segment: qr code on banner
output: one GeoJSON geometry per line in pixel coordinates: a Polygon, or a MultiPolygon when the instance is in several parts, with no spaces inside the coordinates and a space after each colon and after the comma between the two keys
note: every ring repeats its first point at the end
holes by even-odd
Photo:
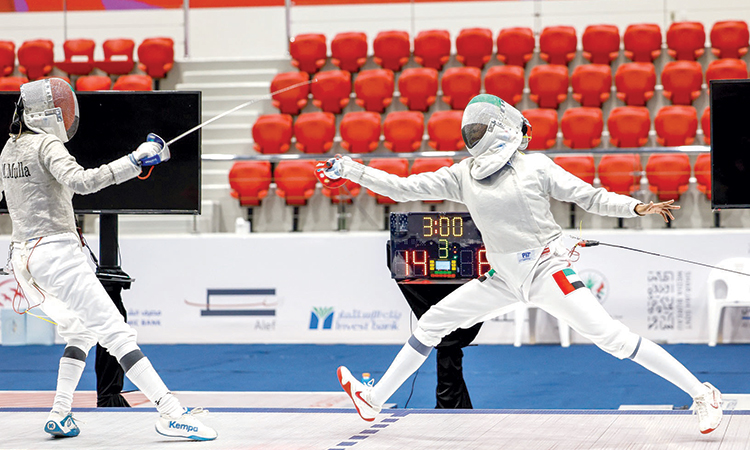
{"type": "Polygon", "coordinates": [[[692,329],[691,286],[691,272],[683,271],[648,271],[647,276],[647,321],[649,330],[677,330],[692,329]]]}

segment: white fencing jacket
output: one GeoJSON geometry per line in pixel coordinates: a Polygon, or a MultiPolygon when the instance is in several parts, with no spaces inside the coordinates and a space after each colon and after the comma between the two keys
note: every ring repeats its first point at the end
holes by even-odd
{"type": "Polygon", "coordinates": [[[0,188],[4,192],[12,222],[12,240],[16,242],[68,232],[76,233],[75,221],[72,200],[73,194],[90,194],[110,185],[123,182],[135,177],[141,173],[141,168],[130,161],[128,155],[94,169],[84,169],[67,150],[60,139],[53,135],[28,133],[23,133],[18,139],[9,138],[0,154],[0,188]]]}
{"type": "Polygon", "coordinates": [[[550,208],[549,198],[575,203],[588,212],[606,216],[623,217],[636,217],[635,206],[641,202],[631,197],[609,192],[602,188],[596,188],[571,174],[542,154],[525,154],[517,152],[503,168],[480,180],[474,179],[470,173],[475,158],[471,157],[453,165],[436,171],[401,177],[360,164],[348,158],[341,160],[343,176],[379,194],[387,196],[399,202],[444,199],[465,204],[482,236],[487,252],[488,260],[499,276],[513,285],[520,286],[536,264],[545,248],[549,247],[552,252],[559,255],[565,252],[561,239],[562,229],[554,220],[550,208]]]}

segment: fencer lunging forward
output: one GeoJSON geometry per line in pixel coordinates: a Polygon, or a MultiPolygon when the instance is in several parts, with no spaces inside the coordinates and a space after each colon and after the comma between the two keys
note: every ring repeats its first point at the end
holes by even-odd
{"type": "Polygon", "coordinates": [[[195,418],[202,409],[186,410],[168,389],[136,343],[136,332],[124,321],[88,263],[76,231],[72,198],[74,194],[89,194],[111,185],[123,183],[139,175],[143,164],[155,164],[170,157],[166,145],[146,141],[133,152],[100,167],[86,170],[79,165],[63,144],[73,137],[78,127],[79,116],[77,99],[68,83],[54,78],[27,83],[21,86],[21,93],[10,129],[10,137],[0,155],[0,187],[4,193],[12,222],[11,264],[14,275],[31,307],[37,306],[58,325],[57,330],[66,343],[60,363],[54,404],[43,429],[55,437],[74,437],[80,432],[71,412],[73,395],[83,371],[86,357],[91,347],[98,342],[119,361],[128,377],[155,405],[160,414],[155,430],[163,435],[200,440],[214,440],[218,433],[195,418]]]}
{"type": "Polygon", "coordinates": [[[700,432],[707,433],[717,428],[722,416],[720,392],[708,383],[703,383],[660,346],[635,334],[608,314],[577,276],[561,240],[562,230],[554,221],[550,211],[549,198],[573,202],[591,213],[624,218],[659,213],[666,220],[672,217],[673,201],[644,204],[635,199],[596,188],[570,174],[542,154],[524,154],[517,151],[525,149],[531,134],[531,126],[519,111],[496,96],[482,94],[472,99],[463,113],[462,134],[471,157],[449,167],[404,178],[365,166],[345,157],[332,158],[319,170],[332,179],[343,177],[397,201],[445,199],[465,204],[482,235],[492,269],[480,278],[466,283],[432,307],[422,316],[416,329],[379,382],[373,386],[362,385],[344,366],[338,369],[339,380],[363,419],[372,421],[381,407],[406,379],[424,362],[432,348],[447,334],[458,328],[464,328],[512,310],[516,302],[525,302],[537,306],[566,323],[605,351],[621,359],[628,358],[666,379],[693,397],[699,417],[700,432]]]}

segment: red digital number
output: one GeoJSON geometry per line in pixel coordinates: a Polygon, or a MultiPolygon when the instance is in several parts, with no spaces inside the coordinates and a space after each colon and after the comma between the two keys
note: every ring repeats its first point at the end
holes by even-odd
{"type": "Polygon", "coordinates": [[[488,262],[486,253],[487,253],[486,249],[482,248],[483,249],[478,250],[478,272],[479,276],[481,276],[488,272],[491,268],[490,263],[488,262]]]}
{"type": "MultiPolygon", "coordinates": [[[[428,258],[426,250],[411,250],[411,265],[413,268],[414,276],[426,276],[428,273],[428,258]]],[[[406,262],[409,263],[409,261],[406,262]]]]}

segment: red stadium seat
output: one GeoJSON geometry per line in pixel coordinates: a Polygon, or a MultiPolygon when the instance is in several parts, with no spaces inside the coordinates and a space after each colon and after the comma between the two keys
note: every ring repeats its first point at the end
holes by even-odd
{"type": "Polygon", "coordinates": [[[135,46],[135,42],[131,39],[109,39],[104,41],[102,45],[104,56],[104,61],[95,62],[95,66],[109,75],[122,75],[129,74],[133,69],[135,64],[133,57],[135,46]]]}
{"type": "MultiPolygon", "coordinates": [[[[412,164],[410,171],[410,174],[418,174],[428,172],[434,172],[442,168],[451,166],[455,162],[450,158],[416,158],[412,164]]],[[[443,203],[443,200],[427,200],[422,203],[431,204],[436,204],[443,203]]]]}
{"type": "Polygon", "coordinates": [[[512,65],[525,67],[527,62],[532,58],[535,47],[535,38],[531,28],[525,27],[511,27],[500,30],[496,41],[497,49],[497,59],[507,65],[512,65]]]}
{"type": "Polygon", "coordinates": [[[525,81],[524,68],[519,66],[507,65],[502,65],[498,66],[493,66],[488,69],[484,78],[485,93],[497,96],[513,106],[522,100],[525,81]]]}
{"type": "Polygon", "coordinates": [[[710,88],[710,80],[733,79],[748,79],[748,71],[747,64],[743,60],[731,58],[725,58],[716,60],[710,62],[706,70],[705,75],[706,82],[710,88]]]}
{"type": "Polygon", "coordinates": [[[444,158],[438,157],[436,158],[415,158],[410,169],[410,175],[436,171],[443,167],[449,167],[454,164],[453,159],[448,157],[444,158]]]}
{"type": "Polygon", "coordinates": [[[580,107],[578,108],[568,108],[563,114],[560,125],[562,132],[564,145],[572,149],[591,149],[600,145],[604,124],[602,109],[590,107],[580,107]]]}
{"type": "Polygon", "coordinates": [[[398,79],[399,99],[410,110],[414,111],[427,112],[437,98],[438,84],[438,74],[437,70],[430,68],[410,68],[402,71],[398,79]]]}
{"type": "Polygon", "coordinates": [[[546,150],[556,145],[558,129],[558,115],[556,110],[552,109],[530,109],[522,111],[522,113],[532,126],[533,134],[533,138],[529,141],[528,150],[546,150]]]}
{"type": "Polygon", "coordinates": [[[699,22],[675,22],[670,25],[667,32],[666,39],[669,55],[676,60],[684,60],[693,61],[701,57],[705,51],[706,41],[706,36],[703,24],[699,22]]]}
{"type": "Polygon", "coordinates": [[[154,79],[165,78],[174,65],[174,43],[172,39],[164,37],[146,38],[139,46],[137,52],[139,62],[138,63],[138,68],[154,79]]]}
{"type": "Polygon", "coordinates": [[[551,26],[543,28],[539,40],[540,57],[546,62],[550,64],[567,65],[575,56],[577,49],[577,36],[575,28],[570,26],[551,26]]]}
{"type": "Polygon", "coordinates": [[[701,127],[703,134],[703,140],[706,145],[710,145],[710,107],[706,107],[701,117],[701,127]]]}
{"type": "Polygon", "coordinates": [[[352,89],[350,72],[341,70],[323,71],[316,75],[317,82],[312,83],[311,88],[313,99],[313,104],[325,112],[330,112],[336,114],[341,113],[343,108],[349,104],[352,89]]]}
{"type": "Polygon", "coordinates": [[[137,74],[132,75],[123,75],[119,76],[112,87],[112,90],[127,91],[149,91],[153,90],[153,81],[151,77],[147,75],[137,74]]]}
{"type": "Polygon", "coordinates": [[[648,159],[646,167],[646,174],[649,184],[649,190],[656,194],[659,201],[678,200],[681,194],[685,193],[688,189],[689,181],[691,173],[691,166],[688,154],[653,154],[648,159]]]}
{"type": "Polygon", "coordinates": [[[711,159],[710,154],[706,153],[698,154],[693,168],[697,183],[697,189],[702,193],[706,195],[707,199],[711,199],[712,192],[711,185],[711,159]]]}
{"type": "Polygon", "coordinates": [[[342,142],[341,143],[342,148],[347,151],[353,153],[368,153],[373,151],[378,148],[381,132],[381,127],[380,114],[375,112],[363,111],[345,113],[340,124],[339,130],[342,142]]]}
{"type": "Polygon", "coordinates": [[[424,117],[422,113],[417,111],[397,111],[388,114],[383,123],[384,144],[386,148],[393,152],[412,152],[421,149],[424,132],[424,117]]]}
{"type": "Polygon", "coordinates": [[[568,77],[568,70],[566,66],[550,64],[551,65],[537,65],[532,68],[529,78],[529,85],[530,93],[529,98],[541,108],[546,108],[557,109],[561,103],[567,99],[569,82],[568,77]]]}
{"type": "Polygon", "coordinates": [[[286,153],[291,146],[293,121],[291,116],[287,114],[270,114],[259,116],[253,125],[252,130],[252,134],[254,142],[253,147],[258,153],[265,154],[275,154],[286,153]]]}
{"type": "Polygon", "coordinates": [[[627,27],[623,35],[623,44],[625,56],[632,61],[637,62],[644,62],[651,63],[660,56],[661,52],[662,42],[661,27],[657,24],[632,24],[627,27]]]}
{"type": "Polygon", "coordinates": [[[409,33],[405,31],[383,31],[378,33],[373,42],[373,58],[374,62],[383,68],[397,72],[408,62],[411,54],[411,46],[409,33]]]}
{"type": "Polygon", "coordinates": [[[335,135],[336,135],[336,119],[333,113],[327,112],[312,112],[300,114],[297,118],[294,124],[294,135],[296,138],[296,148],[304,153],[308,153],[319,154],[327,152],[332,148],[335,135]]]}
{"type": "MultiPolygon", "coordinates": [[[[310,84],[304,84],[294,88],[272,95],[272,105],[284,114],[298,115],[303,108],[307,105],[310,88],[310,84]]],[[[307,73],[303,72],[286,72],[275,75],[271,82],[270,91],[275,92],[302,83],[309,81],[309,77],[307,73]]]]}
{"type": "Polygon", "coordinates": [[[475,67],[453,67],[445,70],[441,79],[441,84],[443,95],[442,99],[451,109],[458,110],[463,110],[471,99],[475,96],[480,94],[482,85],[481,70],[475,67]]]}
{"type": "Polygon", "coordinates": [[[325,35],[321,34],[300,34],[291,39],[289,47],[292,65],[301,71],[312,75],[316,73],[325,65],[327,56],[327,44],[325,35]]]}
{"type": "Polygon", "coordinates": [[[6,76],[8,77],[0,77],[0,91],[11,92],[20,92],[21,85],[29,81],[26,77],[6,76]]]}
{"type": "Polygon", "coordinates": [[[663,87],[663,95],[675,105],[691,105],[700,95],[702,91],[703,74],[701,64],[696,61],[673,61],[666,64],[661,73],[661,80],[663,87]]]}
{"type": "MultiPolygon", "coordinates": [[[[409,174],[409,164],[407,159],[403,158],[375,158],[369,161],[369,166],[402,177],[407,177],[409,174]]],[[[398,203],[389,197],[378,194],[368,189],[367,192],[370,195],[375,197],[377,204],[394,204],[398,203]]]]}
{"type": "Polygon", "coordinates": [[[18,57],[19,71],[32,81],[41,78],[50,74],[54,65],[54,56],[53,43],[48,40],[31,40],[23,43],[18,50],[18,57]]]}
{"type": "Polygon", "coordinates": [[[625,106],[615,108],[611,111],[608,117],[607,124],[610,136],[610,143],[616,147],[622,148],[635,147],[641,147],[647,143],[651,124],[649,111],[646,107],[625,106]]]}
{"type": "Polygon", "coordinates": [[[654,120],[654,127],[657,134],[657,144],[665,146],[676,146],[689,145],[694,142],[698,126],[698,119],[696,110],[692,106],[674,105],[662,107],[657,113],[654,120]]]}
{"type": "Polygon", "coordinates": [[[646,106],[647,103],[654,95],[656,83],[656,72],[653,64],[645,63],[632,62],[620,65],[615,74],[615,82],[618,98],[623,101],[629,106],[646,106]]]}
{"type": "Polygon", "coordinates": [[[229,182],[231,190],[231,196],[239,200],[241,206],[259,206],[268,193],[272,179],[271,164],[269,161],[237,161],[233,165],[229,172],[229,182]]]}
{"type": "Polygon", "coordinates": [[[614,25],[591,25],[586,27],[581,39],[582,39],[583,56],[592,63],[597,64],[604,64],[608,65],[619,56],[620,42],[620,36],[618,27],[614,25]]]}
{"type": "Polygon", "coordinates": [[[612,73],[609,65],[599,64],[583,64],[576,67],[571,76],[571,83],[573,91],[573,99],[583,106],[600,108],[602,104],[610,98],[612,86],[612,73]]]}
{"type": "Polygon", "coordinates": [[[72,39],[64,41],[63,48],[65,57],[65,61],[55,63],[55,66],[59,69],[70,75],[87,75],[93,71],[94,67],[94,60],[95,42],[90,39],[72,39]]]}
{"type": "Polygon", "coordinates": [[[368,47],[366,34],[362,32],[346,32],[336,34],[331,42],[331,57],[332,63],[341,69],[355,74],[366,63],[368,47]]]}
{"type": "Polygon", "coordinates": [[[489,62],[492,56],[494,43],[492,37],[492,30],[485,28],[467,28],[460,31],[456,39],[456,59],[465,66],[474,67],[483,69],[486,63],[489,62]]]}
{"type": "Polygon", "coordinates": [[[437,150],[455,151],[464,149],[464,144],[461,129],[462,111],[450,110],[452,111],[439,111],[433,112],[428,120],[427,126],[429,139],[428,145],[437,150]]]}
{"type": "Polygon", "coordinates": [[[598,167],[598,172],[600,183],[606,190],[624,195],[631,195],[632,193],[640,190],[640,185],[642,166],[639,154],[606,154],[601,157],[598,167]]]}
{"type": "Polygon", "coordinates": [[[303,206],[314,194],[318,180],[314,172],[316,162],[313,160],[283,160],[278,162],[274,171],[274,180],[276,184],[276,194],[280,197],[285,199],[287,205],[294,206],[303,206]]]}
{"type": "Polygon", "coordinates": [[[451,46],[450,33],[446,30],[428,30],[419,32],[414,41],[414,58],[417,63],[426,68],[432,68],[440,71],[450,58],[451,46]]]}
{"type": "Polygon", "coordinates": [[[390,106],[393,100],[395,81],[394,73],[390,70],[386,69],[373,69],[363,71],[355,78],[354,85],[354,89],[356,96],[356,103],[367,111],[383,113],[388,106],[390,106]]]}
{"type": "Polygon", "coordinates": [[[112,87],[112,83],[111,79],[107,76],[97,75],[92,75],[90,76],[83,76],[79,77],[76,81],[75,88],[78,91],[95,91],[110,90],[112,87]]]}
{"type": "Polygon", "coordinates": [[[747,22],[732,20],[730,21],[720,21],[715,23],[712,27],[710,34],[712,52],[719,58],[740,58],[747,54],[750,43],[750,33],[747,22]]]}
{"type": "Polygon", "coordinates": [[[590,184],[593,184],[595,179],[595,166],[594,157],[591,155],[566,155],[562,156],[554,157],[554,162],[567,171],[584,181],[590,184]]]}
{"type": "Polygon", "coordinates": [[[15,61],[16,57],[15,50],[15,44],[10,41],[0,41],[0,77],[8,76],[12,74],[15,68],[15,61]]]}

